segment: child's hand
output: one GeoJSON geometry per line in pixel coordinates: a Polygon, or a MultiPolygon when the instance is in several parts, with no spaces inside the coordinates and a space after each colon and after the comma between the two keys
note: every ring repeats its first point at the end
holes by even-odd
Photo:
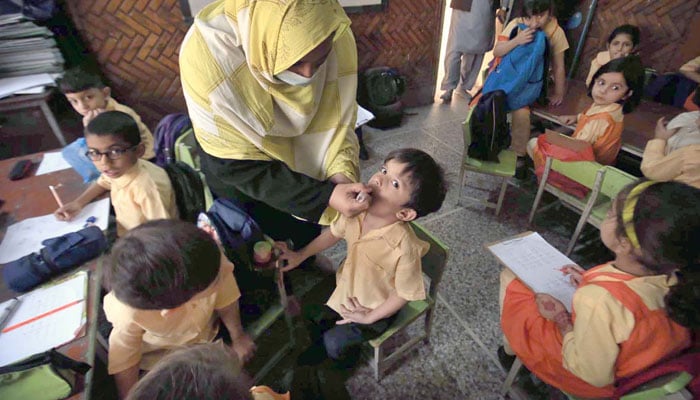
{"type": "Polygon", "coordinates": [[[578,287],[581,283],[583,279],[583,274],[586,271],[577,265],[573,264],[569,264],[564,266],[560,269],[565,275],[569,275],[570,282],[573,286],[578,287]]]}
{"type": "Polygon", "coordinates": [[[305,259],[300,252],[296,252],[292,250],[287,247],[286,243],[282,242],[275,242],[273,246],[283,252],[278,258],[277,261],[280,271],[285,272],[292,270],[298,267],[305,259]]]}
{"type": "Polygon", "coordinates": [[[340,313],[343,319],[336,322],[337,325],[347,324],[349,323],[368,324],[375,322],[370,320],[369,313],[373,310],[360,304],[356,297],[349,297],[346,304],[341,304],[341,311],[340,313]]]}
{"type": "Polygon", "coordinates": [[[666,127],[667,121],[663,117],[658,120],[656,125],[654,139],[660,139],[667,140],[673,136],[678,130],[678,128],[670,130],[666,127]]]}
{"type": "Polygon", "coordinates": [[[232,343],[230,349],[230,351],[240,359],[244,363],[250,360],[254,354],[256,350],[256,346],[254,342],[248,334],[244,333],[239,336],[235,338],[232,338],[232,343]]]}
{"type": "Polygon", "coordinates": [[[555,93],[548,98],[549,102],[549,105],[553,106],[557,106],[561,104],[562,104],[564,95],[559,93],[555,93]]]}
{"type": "Polygon", "coordinates": [[[54,213],[57,220],[64,221],[69,221],[79,214],[82,208],[77,202],[73,201],[68,203],[64,204],[64,206],[57,209],[54,213]]]}
{"type": "Polygon", "coordinates": [[[531,42],[534,40],[534,36],[535,30],[531,28],[526,28],[528,29],[518,31],[517,35],[516,36],[513,40],[519,45],[523,45],[531,42]]]}
{"type": "Polygon", "coordinates": [[[104,109],[100,108],[92,110],[91,110],[86,113],[83,118],[83,126],[86,127],[96,116],[105,111],[104,109]]]}
{"type": "Polygon", "coordinates": [[[562,115],[558,117],[559,122],[565,125],[575,125],[577,122],[577,115],[562,115]]]}
{"type": "Polygon", "coordinates": [[[537,293],[535,296],[535,300],[537,304],[538,310],[541,316],[548,320],[553,321],[561,332],[563,337],[568,332],[573,330],[573,324],[571,320],[571,316],[561,302],[550,295],[542,293],[537,293]]]}

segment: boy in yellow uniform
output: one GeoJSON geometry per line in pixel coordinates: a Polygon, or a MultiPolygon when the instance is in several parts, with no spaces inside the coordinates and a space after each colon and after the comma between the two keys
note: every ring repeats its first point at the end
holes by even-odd
{"type": "Polygon", "coordinates": [[[219,336],[226,340],[230,338],[230,344],[226,350],[244,362],[251,358],[255,349],[254,343],[241,326],[238,301],[240,292],[233,275],[233,264],[223,255],[218,246],[209,235],[192,224],[177,220],[158,220],[148,222],[129,232],[116,242],[106,262],[105,283],[110,291],[105,297],[103,306],[106,317],[113,325],[109,340],[108,373],[114,376],[120,398],[124,398],[138,379],[140,370],[150,370],[156,362],[171,350],[192,344],[212,342],[219,336]],[[229,334],[218,335],[221,321],[229,334]]]}
{"type": "Polygon", "coordinates": [[[88,149],[86,156],[91,159],[101,174],[97,181],[93,183],[75,200],[65,204],[54,212],[58,220],[69,220],[76,216],[84,206],[109,190],[116,216],[118,236],[122,236],[127,231],[149,220],[166,218],[179,218],[172,186],[167,174],[163,169],[141,158],[145,151],[145,146],[141,139],[136,121],[127,114],[119,111],[106,111],[97,115],[88,125],[85,132],[85,138],[88,149]]]}
{"type": "MultiPolygon", "coordinates": [[[[85,128],[98,115],[105,111],[120,111],[129,115],[137,124],[141,140],[144,145],[143,159],[149,160],[155,157],[154,148],[154,139],[150,130],[142,121],[139,115],[131,108],[121,104],[111,97],[111,88],[105,85],[97,74],[75,67],[65,72],[63,77],[58,80],[58,86],[76,112],[82,116],[82,123],[85,128]]],[[[84,155],[86,151],[84,138],[80,138],[64,148],[62,153],[67,161],[82,175],[86,182],[94,179],[99,175],[99,171],[91,167],[89,160],[85,159],[84,155]]]]}
{"type": "Polygon", "coordinates": [[[417,238],[408,222],[438,210],[441,206],[446,194],[447,186],[442,168],[425,152],[414,149],[400,149],[389,153],[380,169],[368,182],[371,192],[371,204],[366,212],[351,218],[341,216],[308,245],[297,252],[286,250],[279,258],[289,263],[282,271],[294,269],[307,258],[334,245],[343,238],[347,243],[347,258],[336,274],[336,287],[325,306],[310,305],[304,308],[305,317],[312,322],[309,327],[313,345],[300,356],[299,364],[310,365],[323,361],[328,356],[345,364],[352,361],[353,347],[382,334],[390,325],[398,312],[409,301],[426,299],[420,258],[427,252],[429,245],[417,238]]]}

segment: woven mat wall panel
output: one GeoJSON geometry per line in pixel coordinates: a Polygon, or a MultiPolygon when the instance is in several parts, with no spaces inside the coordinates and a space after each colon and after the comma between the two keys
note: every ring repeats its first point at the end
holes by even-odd
{"type": "Polygon", "coordinates": [[[111,85],[114,96],[118,101],[135,109],[150,128],[154,128],[158,121],[166,114],[186,110],[179,77],[178,50],[186,32],[187,26],[183,20],[178,0],[68,0],[66,5],[68,13],[91,51],[96,57],[102,71],[111,85]]]}
{"type": "MultiPolygon", "coordinates": [[[[675,71],[687,61],[680,50],[690,44],[691,40],[697,43],[698,38],[688,38],[690,24],[700,13],[700,1],[670,0],[657,1],[643,0],[600,0],[585,45],[580,64],[576,74],[579,79],[585,79],[591,61],[599,51],[605,50],[608,36],[615,27],[627,23],[636,25],[641,29],[641,35],[640,56],[645,66],[652,67],[661,72],[675,71]]],[[[576,45],[572,43],[572,52],[576,45]]],[[[697,51],[700,46],[694,45],[697,51]]]]}

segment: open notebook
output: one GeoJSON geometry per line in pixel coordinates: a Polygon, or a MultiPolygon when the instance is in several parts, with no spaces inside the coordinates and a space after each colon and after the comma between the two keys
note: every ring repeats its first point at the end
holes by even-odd
{"type": "Polygon", "coordinates": [[[569,276],[564,274],[560,269],[564,266],[575,263],[562,253],[551,245],[536,232],[526,232],[515,237],[486,245],[487,249],[498,258],[500,262],[514,272],[518,278],[536,293],[547,293],[559,300],[566,306],[567,310],[571,312],[573,295],[576,288],[569,280],[569,276]]]}

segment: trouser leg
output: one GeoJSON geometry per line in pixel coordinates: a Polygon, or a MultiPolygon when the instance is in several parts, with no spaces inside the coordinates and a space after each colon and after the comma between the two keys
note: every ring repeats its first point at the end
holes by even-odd
{"type": "Polygon", "coordinates": [[[461,77],[461,89],[468,92],[474,85],[478,77],[484,57],[484,54],[464,54],[462,58],[460,75],[461,77]]]}

